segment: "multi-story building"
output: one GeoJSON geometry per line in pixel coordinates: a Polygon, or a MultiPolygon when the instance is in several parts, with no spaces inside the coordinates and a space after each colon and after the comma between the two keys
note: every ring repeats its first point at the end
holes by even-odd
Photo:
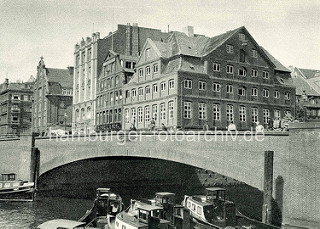
{"type": "Polygon", "coordinates": [[[292,71],[291,75],[293,79],[294,84],[296,87],[296,105],[297,117],[305,121],[320,121],[320,70],[304,69],[290,66],[291,71],[292,71]]]}
{"type": "Polygon", "coordinates": [[[31,134],[32,110],[33,81],[31,80],[27,82],[23,83],[24,82],[9,83],[9,79],[5,79],[4,83],[0,85],[0,136],[5,135],[10,135],[31,134]]]}
{"type": "Polygon", "coordinates": [[[274,58],[257,44],[244,26],[239,28],[211,38],[194,34],[192,27],[187,27],[186,33],[173,32],[169,39],[161,42],[148,39],[142,51],[136,66],[136,72],[129,83],[124,86],[124,100],[123,125],[124,129],[129,129],[133,125],[138,129],[148,129],[152,118],[159,128],[162,124],[168,127],[187,129],[199,129],[208,124],[210,129],[225,129],[230,122],[234,122],[239,130],[250,129],[257,121],[267,124],[269,118],[281,118],[287,113],[294,113],[295,105],[295,89],[293,85],[289,70],[285,68],[274,58]]]}
{"type": "MultiPolygon", "coordinates": [[[[105,99],[107,94],[110,96],[110,91],[103,90],[119,90],[118,86],[123,83],[123,76],[129,74],[133,74],[133,69],[128,70],[124,69],[123,75],[121,70],[117,68],[119,82],[114,89],[114,84],[110,87],[104,87],[99,85],[106,85],[107,79],[111,74],[115,74],[115,68],[109,70],[109,65],[114,60],[106,58],[109,53],[122,58],[119,62],[128,61],[135,62],[130,56],[138,57],[142,47],[148,37],[155,39],[161,39],[163,34],[160,30],[138,27],[137,23],[132,25],[128,24],[126,25],[119,25],[116,31],[101,39],[99,33],[94,33],[91,38],[82,39],[80,43],[75,46],[74,58],[75,60],[74,85],[73,116],[73,132],[79,132],[88,133],[95,130],[96,116],[96,100],[97,96],[102,101],[101,96],[105,99]],[[95,88],[98,83],[100,88],[95,88]],[[99,94],[97,95],[97,90],[99,94]]],[[[106,113],[106,104],[105,100],[101,104],[105,105],[99,108],[98,114],[102,113],[106,113]]],[[[115,110],[121,113],[121,106],[116,106],[119,104],[114,104],[116,107],[109,108],[109,110],[115,110]]],[[[119,125],[116,118],[111,122],[115,125],[119,125]]],[[[107,126],[99,126],[98,128],[103,129],[107,126]]],[[[107,124],[104,121],[99,124],[107,124]]],[[[113,76],[113,80],[118,77],[113,76]]]]}
{"type": "Polygon", "coordinates": [[[109,50],[103,63],[102,70],[97,81],[96,121],[96,131],[117,130],[121,129],[121,122],[123,106],[123,97],[122,88],[131,78],[134,73],[135,64],[137,61],[140,53],[147,38],[150,38],[154,40],[163,40],[168,37],[168,33],[164,33],[157,29],[138,27],[137,23],[131,26],[129,24],[126,26],[118,25],[118,30],[109,36],[114,36],[112,50],[109,50]]]}
{"type": "Polygon", "coordinates": [[[33,131],[45,136],[50,130],[62,129],[66,131],[71,131],[72,115],[73,79],[73,67],[69,67],[65,69],[47,68],[42,57],[37,67],[37,74],[35,82],[33,95],[34,99],[33,108],[33,131]]]}

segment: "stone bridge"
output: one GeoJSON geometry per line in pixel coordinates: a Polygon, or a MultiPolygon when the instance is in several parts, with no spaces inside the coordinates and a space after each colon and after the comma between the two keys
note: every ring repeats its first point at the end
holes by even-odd
{"type": "MultiPolygon", "coordinates": [[[[35,145],[40,151],[40,175],[57,167],[76,161],[99,157],[123,156],[128,157],[144,157],[160,159],[182,163],[210,170],[236,179],[263,190],[264,179],[264,151],[274,151],[273,178],[274,188],[273,195],[283,212],[283,228],[319,228],[320,222],[320,181],[319,177],[320,167],[320,126],[308,124],[297,124],[290,129],[289,134],[273,133],[262,135],[256,135],[248,132],[237,135],[216,134],[193,134],[184,132],[169,134],[144,134],[106,135],[102,136],[36,139],[35,145]],[[283,181],[283,188],[277,186],[279,181],[283,181]]],[[[23,178],[29,178],[26,174],[30,174],[30,152],[31,142],[30,138],[25,140],[0,142],[2,150],[8,149],[5,153],[0,165],[7,170],[16,171],[23,178]]]]}

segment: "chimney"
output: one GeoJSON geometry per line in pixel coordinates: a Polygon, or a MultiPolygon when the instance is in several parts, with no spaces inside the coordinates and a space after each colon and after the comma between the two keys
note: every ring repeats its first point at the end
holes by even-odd
{"type": "Polygon", "coordinates": [[[182,30],[186,35],[190,37],[194,37],[194,30],[193,26],[187,26],[183,28],[182,29],[182,30]]]}
{"type": "Polygon", "coordinates": [[[73,76],[74,72],[74,67],[73,66],[69,66],[67,67],[69,71],[69,74],[73,76]]]}

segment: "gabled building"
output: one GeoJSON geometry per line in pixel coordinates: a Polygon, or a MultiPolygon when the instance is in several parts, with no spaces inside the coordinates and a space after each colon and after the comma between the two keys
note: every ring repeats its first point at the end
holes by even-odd
{"type": "Polygon", "coordinates": [[[31,80],[27,82],[10,82],[6,78],[4,83],[0,84],[0,136],[6,136],[11,135],[18,136],[22,134],[31,134],[32,112],[32,103],[33,85],[33,81],[31,80]]]}
{"type": "Polygon", "coordinates": [[[33,131],[41,134],[42,135],[46,135],[51,128],[53,130],[58,129],[62,129],[66,131],[71,131],[72,115],[73,81],[73,67],[69,67],[65,69],[47,68],[42,57],[37,67],[37,74],[34,86],[33,99],[34,97],[33,110],[33,131]]]}
{"type": "Polygon", "coordinates": [[[136,65],[136,72],[130,82],[124,86],[124,101],[123,124],[124,129],[129,129],[133,124],[138,129],[149,129],[151,119],[155,120],[156,126],[161,127],[162,123],[168,127],[187,129],[201,129],[207,123],[210,129],[225,129],[230,122],[234,122],[239,130],[246,130],[254,126],[257,121],[266,125],[269,118],[281,118],[287,113],[294,113],[295,105],[295,88],[292,83],[289,70],[285,68],[274,58],[257,44],[244,26],[239,28],[211,38],[195,34],[192,27],[188,27],[185,33],[175,32],[165,41],[159,42],[148,39],[136,65]]]}
{"type": "MultiPolygon", "coordinates": [[[[95,81],[97,86],[95,93],[96,99],[94,105],[94,117],[86,115],[82,115],[83,113],[88,114],[88,110],[85,106],[74,109],[76,120],[76,126],[82,128],[77,128],[74,130],[88,133],[93,128],[89,127],[84,127],[85,124],[94,122],[96,131],[116,130],[121,129],[121,122],[123,103],[122,98],[123,94],[122,90],[122,86],[128,82],[134,73],[134,68],[145,42],[147,38],[151,38],[154,40],[163,40],[167,38],[168,34],[156,29],[140,27],[136,24],[128,25],[118,25],[118,30],[110,34],[102,40],[104,42],[100,49],[99,46],[97,49],[101,54],[98,59],[96,77],[95,81]],[[106,47],[109,50],[105,51],[106,47]],[[100,57],[103,57],[100,62],[100,57]]],[[[89,100],[83,104],[90,104],[89,100]]],[[[81,89],[79,94],[81,97],[81,89]]]]}
{"type": "Polygon", "coordinates": [[[291,75],[293,79],[294,84],[296,87],[296,103],[298,115],[302,119],[306,121],[320,121],[320,70],[304,69],[290,66],[291,71],[292,71],[291,75]]]}

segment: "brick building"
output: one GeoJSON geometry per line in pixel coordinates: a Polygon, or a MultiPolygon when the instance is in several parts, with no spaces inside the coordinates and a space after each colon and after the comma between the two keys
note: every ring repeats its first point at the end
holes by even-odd
{"type": "Polygon", "coordinates": [[[195,34],[192,27],[187,27],[185,33],[175,32],[165,41],[155,41],[148,39],[142,51],[136,66],[136,72],[129,83],[123,86],[124,96],[123,128],[128,130],[133,123],[137,129],[149,129],[151,119],[155,118],[156,126],[163,124],[168,127],[175,127],[185,129],[200,129],[208,122],[210,129],[216,128],[225,130],[228,124],[233,121],[240,130],[250,129],[258,121],[266,125],[268,118],[282,117],[287,113],[294,113],[295,105],[295,89],[293,85],[289,70],[284,67],[274,58],[256,43],[244,26],[239,28],[211,38],[195,34]]]}
{"type": "Polygon", "coordinates": [[[37,76],[35,82],[33,95],[34,99],[33,108],[33,131],[41,134],[42,135],[46,135],[50,128],[53,130],[59,129],[63,129],[67,131],[71,131],[72,115],[73,74],[73,67],[69,67],[65,69],[47,68],[42,57],[37,67],[37,76]]]}
{"type": "Polygon", "coordinates": [[[306,121],[320,121],[320,70],[304,69],[290,66],[292,73],[291,73],[293,80],[294,84],[296,87],[296,104],[297,116],[302,119],[306,121]]]}
{"type": "Polygon", "coordinates": [[[10,135],[31,134],[32,112],[32,106],[33,84],[32,80],[24,83],[22,82],[10,83],[8,79],[5,79],[5,82],[0,85],[0,136],[10,135]]]}
{"type": "Polygon", "coordinates": [[[131,78],[134,73],[134,68],[144,44],[148,38],[155,40],[163,40],[167,38],[168,34],[156,29],[140,27],[136,24],[131,25],[127,24],[126,26],[122,25],[118,25],[118,30],[107,37],[113,41],[111,49],[108,52],[103,63],[101,71],[97,81],[96,121],[96,130],[99,131],[114,130],[121,129],[121,121],[123,106],[123,95],[122,88],[131,78]]]}

